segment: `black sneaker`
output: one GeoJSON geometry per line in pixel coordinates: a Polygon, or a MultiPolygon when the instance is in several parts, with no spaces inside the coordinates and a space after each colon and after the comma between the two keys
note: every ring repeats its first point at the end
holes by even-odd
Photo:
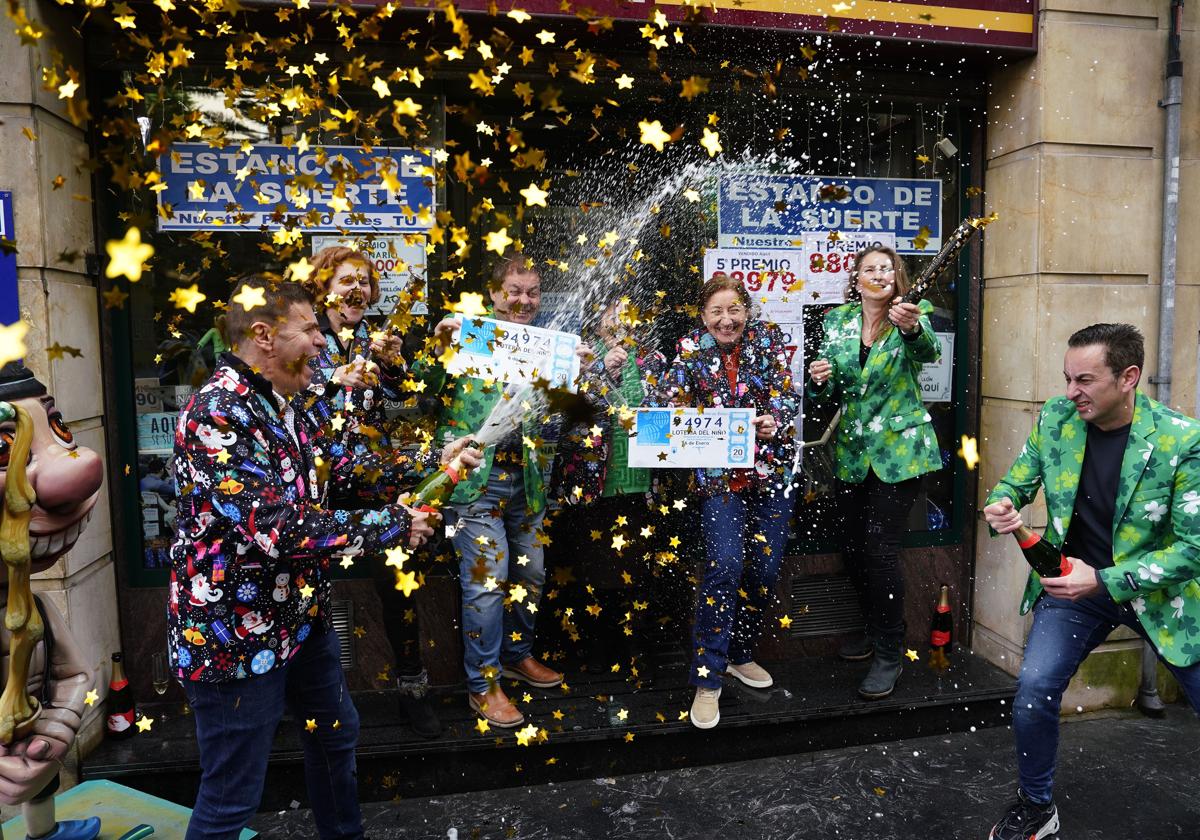
{"type": "Polygon", "coordinates": [[[1029,801],[1022,790],[1018,789],[1018,797],[1001,820],[993,827],[989,835],[989,840],[1041,840],[1057,833],[1060,825],[1057,809],[1053,802],[1043,805],[1029,801]]]}

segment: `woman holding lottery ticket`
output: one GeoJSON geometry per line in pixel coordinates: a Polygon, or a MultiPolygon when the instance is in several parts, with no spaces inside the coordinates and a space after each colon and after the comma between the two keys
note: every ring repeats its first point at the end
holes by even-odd
{"type": "Polygon", "coordinates": [[[693,474],[700,503],[706,558],[696,601],[690,683],[697,688],[689,717],[697,728],[710,729],[720,721],[719,704],[723,675],[728,673],[749,687],[768,688],[773,677],[752,658],[769,609],[786,543],[792,504],[785,492],[790,483],[793,457],[791,427],[798,409],[782,334],[777,327],[751,318],[751,297],[740,282],[717,272],[702,286],[699,304],[702,326],[679,340],[677,356],[663,376],[653,400],[656,404],[679,407],[751,409],[756,447],[752,469],[700,468],[693,474]],[[752,561],[745,564],[747,549],[752,561]]]}
{"type": "Polygon", "coordinates": [[[900,299],[909,289],[903,260],[890,248],[872,248],[856,255],[846,304],[830,310],[824,318],[824,338],[817,358],[809,365],[807,397],[816,402],[837,402],[843,410],[835,441],[837,517],[836,530],[843,540],[845,566],[858,595],[866,622],[865,635],[844,645],[838,655],[847,660],[875,659],[858,692],[868,700],[891,695],[899,675],[904,634],[904,579],[897,551],[923,475],[942,468],[936,434],[923,404],[918,375],[923,365],[940,358],[940,343],[927,318],[933,307],[926,300],[911,304],[900,299]]]}

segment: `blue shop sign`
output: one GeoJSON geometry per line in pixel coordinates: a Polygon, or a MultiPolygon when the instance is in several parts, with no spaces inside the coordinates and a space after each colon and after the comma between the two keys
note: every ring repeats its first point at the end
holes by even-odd
{"type": "Polygon", "coordinates": [[[724,247],[758,248],[797,247],[804,233],[831,231],[859,231],[867,233],[894,233],[899,253],[934,254],[941,248],[942,184],[938,179],[848,178],[830,176],[757,173],[723,173],[720,179],[718,206],[719,246],[724,247]],[[916,248],[913,240],[923,235],[927,239],[923,248],[916,248]]]}
{"type": "Polygon", "coordinates": [[[19,311],[17,277],[17,265],[15,249],[15,234],[13,212],[13,195],[11,191],[0,191],[0,240],[4,240],[0,245],[0,324],[7,325],[15,323],[19,318],[19,311]]]}
{"type": "Polygon", "coordinates": [[[436,208],[432,159],[429,151],[390,147],[316,146],[302,150],[295,146],[256,144],[246,150],[239,147],[214,148],[205,143],[175,143],[160,160],[160,171],[165,189],[159,190],[159,230],[272,230],[295,225],[307,232],[416,232],[431,229],[436,208]]]}

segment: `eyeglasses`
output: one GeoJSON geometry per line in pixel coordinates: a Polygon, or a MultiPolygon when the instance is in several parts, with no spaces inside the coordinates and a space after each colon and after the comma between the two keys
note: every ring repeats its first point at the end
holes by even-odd
{"type": "Polygon", "coordinates": [[[861,276],[865,275],[869,276],[873,275],[884,276],[889,276],[895,273],[895,267],[880,267],[870,266],[861,268],[857,273],[861,276]]]}
{"type": "Polygon", "coordinates": [[[723,310],[719,308],[709,309],[705,309],[705,315],[711,319],[718,319],[727,314],[730,318],[739,318],[746,314],[747,311],[745,307],[735,305],[723,310]]]}

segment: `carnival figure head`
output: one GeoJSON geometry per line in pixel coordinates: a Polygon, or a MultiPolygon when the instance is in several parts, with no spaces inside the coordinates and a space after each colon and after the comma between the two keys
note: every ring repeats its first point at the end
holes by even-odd
{"type": "Polygon", "coordinates": [[[15,416],[0,421],[0,496],[4,492],[10,474],[15,475],[23,467],[26,479],[36,498],[29,521],[31,572],[43,571],[74,546],[91,517],[100,493],[103,480],[103,464],[96,452],[79,444],[45,386],[20,362],[10,362],[0,369],[0,401],[23,408],[33,423],[23,429],[15,416]],[[18,466],[12,460],[21,456],[23,463],[18,466]]]}

